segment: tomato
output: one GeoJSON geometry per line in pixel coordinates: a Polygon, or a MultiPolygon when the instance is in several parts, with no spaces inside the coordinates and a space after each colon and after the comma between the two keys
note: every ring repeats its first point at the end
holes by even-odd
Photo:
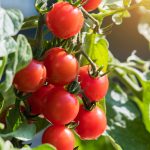
{"type": "Polygon", "coordinates": [[[47,70],[47,76],[48,80],[51,84],[58,85],[64,85],[69,83],[75,79],[77,75],[79,70],[79,66],[78,62],[75,57],[70,54],[66,54],[68,53],[62,48],[55,47],[46,52],[44,62],[45,65],[47,70]]]}
{"type": "Polygon", "coordinates": [[[65,88],[59,87],[54,87],[48,95],[47,98],[44,109],[43,108],[43,113],[46,119],[47,119],[54,124],[58,124],[62,125],[67,124],[72,121],[74,120],[78,113],[79,109],[79,103],[76,97],[72,94],[71,94],[64,89],[65,88]]]}
{"type": "Polygon", "coordinates": [[[88,66],[84,66],[80,68],[79,75],[79,80],[81,87],[84,91],[85,95],[92,101],[98,101],[103,98],[104,98],[107,93],[108,89],[109,83],[107,75],[105,75],[101,77],[95,77],[95,78],[90,76],[88,72],[89,68],[88,66]]]}
{"type": "Polygon", "coordinates": [[[50,84],[51,85],[45,86],[40,87],[37,91],[32,94],[31,97],[28,98],[28,102],[30,106],[31,110],[31,113],[36,115],[37,114],[42,114],[42,111],[45,104],[46,98],[46,97],[51,90],[54,86],[50,84]]]}
{"type": "Polygon", "coordinates": [[[91,111],[89,111],[85,110],[83,105],[81,105],[80,108],[78,115],[75,120],[79,124],[75,130],[80,137],[81,139],[86,140],[91,140],[96,139],[106,130],[107,122],[106,117],[102,110],[97,107],[96,107],[91,111]]]}
{"type": "Polygon", "coordinates": [[[14,84],[17,89],[23,92],[34,92],[40,87],[43,85],[46,79],[46,69],[42,62],[36,61],[37,60],[32,60],[28,66],[27,66],[23,69],[16,73],[14,80],[14,84]]]}
{"type": "Polygon", "coordinates": [[[82,0],[82,3],[86,1],[87,1],[87,3],[83,5],[83,8],[87,11],[89,12],[95,10],[100,4],[102,0],[87,0],[89,1],[85,0],[82,0]]]}
{"type": "Polygon", "coordinates": [[[42,142],[43,144],[46,143],[50,144],[57,148],[57,150],[73,150],[75,142],[75,139],[73,134],[70,129],[67,128],[63,126],[51,126],[47,128],[44,133],[42,137],[42,142]]]}
{"type": "Polygon", "coordinates": [[[52,33],[56,36],[60,38],[66,39],[71,37],[75,35],[80,31],[82,27],[84,22],[84,18],[82,13],[81,10],[76,7],[73,6],[67,2],[58,2],[54,4],[52,9],[47,13],[46,18],[46,22],[47,26],[52,33]]]}

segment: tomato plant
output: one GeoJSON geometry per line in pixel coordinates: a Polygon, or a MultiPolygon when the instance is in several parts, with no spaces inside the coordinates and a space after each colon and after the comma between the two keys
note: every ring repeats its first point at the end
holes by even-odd
{"type": "Polygon", "coordinates": [[[103,0],[93,0],[95,1],[91,0],[87,0],[89,1],[83,0],[82,3],[86,3],[83,5],[83,8],[89,12],[89,11],[93,11],[94,10],[99,6],[102,1],[103,0]]]}
{"type": "Polygon", "coordinates": [[[36,115],[37,114],[42,114],[44,105],[45,105],[46,99],[46,97],[50,91],[51,91],[54,86],[50,84],[51,85],[43,86],[40,88],[35,92],[28,98],[28,102],[31,110],[31,113],[36,115]]]}
{"type": "Polygon", "coordinates": [[[47,53],[46,51],[44,62],[45,65],[47,70],[47,77],[49,82],[55,85],[64,85],[69,83],[75,79],[78,73],[79,67],[78,61],[77,61],[75,57],[70,54],[67,54],[67,53],[64,49],[57,47],[50,49],[47,53]]]}
{"type": "Polygon", "coordinates": [[[25,68],[21,70],[18,72],[17,73],[14,78],[14,84],[17,89],[23,92],[33,92],[37,90],[37,89],[43,85],[46,79],[46,69],[44,65],[42,63],[35,60],[32,60],[29,65],[25,68]]]}
{"type": "Polygon", "coordinates": [[[82,27],[84,22],[84,18],[82,13],[80,9],[71,5],[67,2],[59,2],[54,4],[52,10],[49,11],[46,16],[46,22],[48,27],[52,33],[56,36],[60,38],[66,39],[71,37],[75,35],[80,31],[82,27]]]}
{"type": "Polygon", "coordinates": [[[81,137],[80,138],[84,139],[85,140],[92,140],[96,139],[106,130],[107,122],[106,117],[103,111],[101,110],[97,107],[95,108],[91,111],[85,110],[84,106],[81,105],[80,108],[78,115],[75,120],[75,121],[79,123],[79,124],[76,129],[77,134],[81,137]]]}
{"type": "Polygon", "coordinates": [[[79,109],[79,103],[76,97],[68,92],[64,89],[61,87],[56,87],[54,88],[53,88],[49,94],[48,94],[44,108],[43,113],[45,117],[46,118],[51,122],[54,124],[63,125],[67,124],[72,121],[74,120],[78,113],[79,109]]]}
{"type": "MultiPolygon", "coordinates": [[[[63,0],[52,1],[46,0],[35,0],[35,8],[37,12],[34,16],[25,17],[19,9],[7,9],[0,7],[0,149],[5,150],[40,150],[102,150],[106,149],[113,150],[150,150],[150,118],[149,114],[150,110],[150,91],[150,61],[142,59],[134,52],[123,62],[114,57],[118,55],[113,52],[112,44],[115,39],[118,54],[124,55],[126,51],[124,53],[118,49],[120,45],[127,44],[127,40],[122,40],[121,34],[124,36],[126,32],[132,29],[130,24],[125,28],[125,32],[115,32],[120,26],[114,26],[123,23],[124,19],[130,17],[133,9],[139,11],[137,15],[135,10],[134,15],[140,17],[138,27],[140,33],[150,42],[149,31],[149,12],[150,8],[148,0],[135,1],[131,0],[63,0]],[[114,36],[119,34],[119,40],[114,36]],[[143,7],[141,13],[141,6],[143,7]]],[[[128,39],[133,45],[135,42],[135,37],[128,39]]],[[[125,21],[130,22],[130,19],[125,21]]]]}
{"type": "Polygon", "coordinates": [[[81,87],[83,90],[86,96],[92,101],[98,101],[103,98],[104,98],[107,93],[109,83],[107,75],[102,76],[98,77],[92,77],[92,75],[90,75],[90,70],[88,66],[84,66],[80,68],[79,75],[79,81],[81,85],[81,87]]]}
{"type": "Polygon", "coordinates": [[[48,143],[53,145],[58,149],[56,150],[61,150],[65,149],[66,150],[70,150],[74,148],[75,140],[73,133],[71,132],[72,131],[63,126],[51,126],[47,128],[44,133],[42,139],[42,143],[48,143]]]}

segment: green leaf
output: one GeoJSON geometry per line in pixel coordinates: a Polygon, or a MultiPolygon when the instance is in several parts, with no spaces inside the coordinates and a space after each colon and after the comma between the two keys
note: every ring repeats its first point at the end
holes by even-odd
{"type": "Polygon", "coordinates": [[[4,99],[4,103],[2,108],[2,112],[4,110],[9,106],[15,104],[15,100],[16,98],[13,88],[11,88],[6,92],[3,91],[1,94],[2,94],[4,99]]]}
{"type": "Polygon", "coordinates": [[[130,100],[129,99],[128,95],[121,89],[119,85],[111,83],[111,86],[106,98],[107,100],[107,108],[108,112],[107,110],[108,125],[109,126],[107,131],[110,136],[121,146],[123,150],[146,150],[150,149],[150,142],[149,144],[150,135],[145,128],[143,123],[142,120],[141,115],[134,102],[130,100]]]}
{"type": "Polygon", "coordinates": [[[0,40],[0,50],[1,48],[0,53],[0,57],[5,57],[12,53],[16,51],[16,44],[15,40],[11,37],[6,37],[0,40]]]}
{"type": "Polygon", "coordinates": [[[117,144],[115,142],[109,135],[102,135],[101,137],[96,140],[90,140],[86,141],[80,140],[76,135],[76,145],[79,146],[79,150],[122,150],[120,146],[117,144]]]}
{"type": "MultiPolygon", "coordinates": [[[[88,55],[98,66],[102,66],[103,64],[104,68],[104,71],[106,71],[108,63],[108,43],[106,39],[100,35],[98,34],[91,34],[87,33],[86,35],[85,33],[85,37],[83,43],[83,47],[82,47],[83,49],[88,55]]],[[[82,65],[89,64],[87,60],[83,57],[82,58],[81,63],[82,65]]]]}
{"type": "Polygon", "coordinates": [[[24,124],[26,123],[23,124],[15,131],[9,134],[9,135],[14,137],[20,140],[27,141],[33,139],[34,136],[36,132],[36,126],[33,124],[24,124]]]}
{"type": "Polygon", "coordinates": [[[16,69],[18,61],[17,57],[17,53],[14,53],[10,54],[8,58],[7,65],[5,73],[5,81],[0,84],[0,91],[6,91],[4,92],[8,91],[12,84],[14,76],[16,72],[16,69]]]}
{"type": "Polygon", "coordinates": [[[2,94],[0,92],[0,114],[3,107],[4,103],[4,98],[2,94]]]}
{"type": "Polygon", "coordinates": [[[0,79],[1,81],[4,71],[5,67],[7,63],[7,57],[4,57],[0,58],[0,79]]]}
{"type": "Polygon", "coordinates": [[[20,10],[12,9],[4,10],[6,9],[0,8],[0,17],[1,15],[0,20],[0,39],[2,39],[4,37],[12,36],[16,35],[21,28],[23,21],[23,16],[20,10]]]}
{"type": "Polygon", "coordinates": [[[48,144],[44,144],[42,145],[41,145],[35,148],[32,149],[34,150],[55,150],[57,149],[52,146],[48,144]]]}
{"type": "Polygon", "coordinates": [[[35,5],[35,7],[39,13],[44,14],[50,10],[50,7],[48,7],[48,2],[50,1],[46,0],[36,0],[35,5]]]}
{"type": "Polygon", "coordinates": [[[45,118],[38,117],[34,119],[36,127],[36,132],[39,132],[49,125],[50,125],[50,121],[49,123],[45,118]]]}
{"type": "Polygon", "coordinates": [[[13,39],[14,43],[15,44],[13,44],[9,41],[8,42],[8,46],[10,43],[10,51],[8,47],[7,54],[8,55],[6,67],[5,72],[5,80],[4,82],[0,84],[0,91],[7,91],[11,86],[15,75],[17,71],[18,71],[23,68],[29,64],[32,58],[32,50],[25,36],[21,35],[19,35],[17,39],[17,44],[13,39]],[[14,49],[13,53],[12,50],[12,48],[14,49]],[[13,48],[12,45],[13,45],[15,47],[13,48]],[[11,51],[11,54],[10,52],[11,51]]]}
{"type": "Polygon", "coordinates": [[[31,47],[26,38],[24,35],[19,35],[17,39],[18,49],[18,62],[17,66],[16,71],[17,72],[28,65],[32,59],[32,51],[31,47]]]}

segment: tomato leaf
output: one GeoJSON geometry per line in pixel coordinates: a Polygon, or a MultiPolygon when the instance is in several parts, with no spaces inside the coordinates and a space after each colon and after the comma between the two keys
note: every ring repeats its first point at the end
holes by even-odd
{"type": "Polygon", "coordinates": [[[16,35],[21,28],[21,27],[23,23],[23,16],[20,10],[14,9],[10,9],[6,10],[2,8],[0,8],[0,39],[2,39],[4,37],[12,36],[16,35]]]}
{"type": "Polygon", "coordinates": [[[142,120],[141,115],[134,102],[128,97],[127,93],[126,93],[121,89],[119,85],[111,83],[112,86],[111,86],[106,98],[107,100],[107,109],[108,111],[107,111],[108,125],[109,127],[107,131],[110,136],[114,138],[117,143],[121,146],[123,150],[131,150],[144,149],[142,150],[150,149],[150,142],[149,144],[150,135],[145,128],[143,123],[142,120]]]}
{"type": "Polygon", "coordinates": [[[32,51],[31,47],[26,38],[24,35],[19,35],[17,39],[18,49],[17,48],[18,52],[18,62],[17,66],[16,71],[17,72],[29,64],[32,59],[32,51]]]}
{"type": "Polygon", "coordinates": [[[101,150],[99,149],[106,150],[122,150],[120,146],[117,144],[116,143],[109,135],[102,135],[101,137],[96,140],[85,141],[81,140],[76,136],[76,145],[79,146],[79,150],[86,150],[84,149],[93,150],[101,150]]]}
{"type": "MultiPolygon", "coordinates": [[[[100,35],[96,34],[91,34],[87,33],[84,38],[82,50],[83,49],[89,56],[98,66],[102,66],[102,65],[104,66],[104,70],[105,72],[108,64],[108,43],[106,39],[100,35]]],[[[87,58],[82,57],[81,62],[82,65],[89,64],[87,60],[85,59],[87,58]]]]}
{"type": "Polygon", "coordinates": [[[44,144],[42,145],[41,145],[35,148],[32,149],[34,150],[55,150],[57,149],[52,146],[48,144],[44,144]]]}

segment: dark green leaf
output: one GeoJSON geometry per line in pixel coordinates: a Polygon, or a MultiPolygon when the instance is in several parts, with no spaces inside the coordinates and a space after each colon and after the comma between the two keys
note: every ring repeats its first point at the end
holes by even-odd
{"type": "Polygon", "coordinates": [[[150,144],[149,142],[150,136],[149,132],[147,132],[142,121],[141,115],[134,102],[130,100],[129,99],[127,94],[116,84],[115,85],[111,83],[112,86],[111,86],[108,94],[106,98],[107,98],[107,108],[108,112],[107,110],[108,126],[109,126],[107,133],[108,132],[122,148],[124,150],[146,150],[150,149],[150,144]]]}
{"type": "Polygon", "coordinates": [[[0,39],[4,37],[12,36],[16,35],[21,28],[23,21],[23,16],[21,12],[21,11],[14,9],[10,9],[6,10],[2,8],[0,8],[0,39]]]}

